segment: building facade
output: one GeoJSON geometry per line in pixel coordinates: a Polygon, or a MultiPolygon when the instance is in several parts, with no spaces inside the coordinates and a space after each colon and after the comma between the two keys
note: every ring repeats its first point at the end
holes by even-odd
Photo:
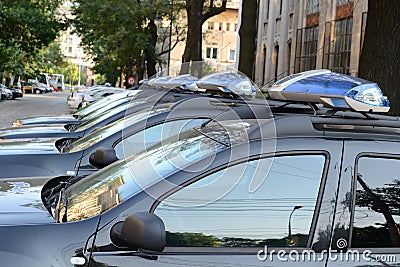
{"type": "Polygon", "coordinates": [[[357,76],[358,72],[359,59],[365,30],[367,11],[367,0],[260,0],[256,57],[254,77],[255,81],[258,85],[269,85],[276,80],[291,74],[314,69],[329,69],[336,72],[357,76]]]}
{"type": "MultiPolygon", "coordinates": [[[[221,66],[235,66],[237,54],[238,24],[239,9],[241,1],[239,0],[227,0],[227,4],[226,11],[205,21],[202,27],[202,57],[204,62],[211,62],[221,66]]],[[[179,70],[179,67],[182,62],[182,56],[186,45],[184,41],[181,41],[175,46],[170,55],[170,62],[171,70],[179,70]]],[[[186,20],[186,16],[182,16],[182,20],[186,20]]],[[[173,38],[172,43],[176,42],[173,38]]],[[[185,25],[185,22],[180,23],[185,25]]]]}

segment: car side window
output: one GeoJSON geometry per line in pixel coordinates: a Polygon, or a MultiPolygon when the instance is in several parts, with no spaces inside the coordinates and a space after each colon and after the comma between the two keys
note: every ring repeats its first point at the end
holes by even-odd
{"type": "Polygon", "coordinates": [[[353,226],[351,242],[351,246],[357,248],[400,247],[400,165],[400,159],[388,158],[361,157],[358,161],[357,174],[357,185],[355,195],[355,207],[353,215],[353,226]]]}
{"type": "Polygon", "coordinates": [[[194,182],[164,199],[155,209],[155,213],[164,221],[167,233],[167,246],[172,247],[261,247],[265,245],[272,247],[306,247],[324,171],[325,155],[291,155],[259,159],[245,162],[217,171],[194,182]]]}
{"type": "Polygon", "coordinates": [[[159,142],[164,139],[178,134],[182,132],[200,125],[209,119],[186,119],[184,120],[180,120],[172,121],[161,124],[156,125],[148,128],[135,134],[129,136],[125,138],[116,144],[114,148],[117,158],[121,159],[140,151],[151,145],[159,142]]]}

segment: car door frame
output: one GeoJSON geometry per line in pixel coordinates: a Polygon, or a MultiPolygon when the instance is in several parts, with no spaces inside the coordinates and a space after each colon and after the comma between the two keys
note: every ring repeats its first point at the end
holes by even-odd
{"type": "MultiPolygon", "coordinates": [[[[344,141],[343,162],[341,172],[340,185],[338,193],[338,207],[335,216],[334,229],[331,246],[332,256],[328,262],[328,266],[341,266],[345,263],[348,266],[357,266],[365,264],[367,265],[383,255],[390,256],[394,256],[400,262],[400,248],[351,248],[351,242],[352,230],[354,218],[355,199],[355,195],[357,184],[357,178],[358,162],[361,157],[396,158],[400,160],[400,145],[397,141],[383,140],[355,140],[349,139],[344,141]],[[351,253],[359,256],[356,263],[346,262],[340,259],[352,256],[351,253]]],[[[382,263],[382,266],[391,266],[392,262],[382,263]]]]}
{"type": "MultiPolygon", "coordinates": [[[[336,191],[338,183],[342,152],[342,140],[329,140],[325,138],[284,138],[277,140],[267,140],[251,142],[250,152],[250,156],[254,158],[258,158],[266,156],[283,155],[324,154],[330,154],[327,158],[321,185],[320,187],[310,232],[309,249],[313,248],[320,240],[317,240],[313,233],[318,230],[325,229],[326,225],[319,223],[320,219],[323,221],[333,221],[334,210],[335,206],[331,202],[336,200],[336,194],[331,192],[336,191]],[[329,206],[330,212],[325,212],[321,215],[321,207],[325,208],[329,206]]],[[[235,258],[235,263],[240,262],[239,258],[244,256],[246,259],[244,263],[251,259],[261,265],[265,265],[265,262],[259,260],[257,257],[260,248],[211,248],[197,249],[184,248],[180,250],[167,248],[162,252],[158,253],[145,251],[129,251],[124,250],[111,252],[95,252],[91,255],[94,260],[101,258],[112,260],[105,263],[110,264],[115,264],[112,257],[133,257],[131,264],[150,260],[153,264],[161,259],[161,262],[173,258],[177,259],[181,258],[185,261],[193,261],[197,257],[222,257],[226,260],[230,261],[235,258]]],[[[154,211],[159,201],[176,190],[176,187],[169,186],[164,182],[160,182],[152,192],[157,194],[155,200],[151,201],[138,196],[133,197],[126,202],[132,203],[128,211],[124,210],[123,214],[119,215],[114,221],[121,221],[131,213],[141,211],[154,211]]],[[[226,162],[226,158],[232,151],[228,149],[220,153],[206,170],[198,173],[182,172],[175,173],[167,179],[174,184],[183,184],[189,181],[193,181],[224,168],[233,162],[226,162]]],[[[329,245],[329,240],[323,240],[324,245],[318,248],[322,258],[315,262],[315,266],[325,266],[327,258],[323,252],[323,248],[329,245]]],[[[275,257],[275,261],[267,263],[279,266],[279,262],[275,257]]],[[[236,151],[242,151],[241,147],[246,147],[246,145],[238,145],[236,151]]],[[[100,230],[107,236],[107,227],[100,230]]],[[[299,262],[286,262],[286,264],[291,264],[295,265],[299,262]]],[[[288,254],[289,248],[281,248],[288,254]]],[[[112,223],[104,223],[111,228],[112,223]]],[[[238,158],[235,163],[242,162],[238,158]]],[[[298,252],[305,250],[301,247],[298,252]]],[[[285,259],[290,260],[287,255],[285,259]]],[[[118,258],[114,259],[119,262],[118,258]]]]}

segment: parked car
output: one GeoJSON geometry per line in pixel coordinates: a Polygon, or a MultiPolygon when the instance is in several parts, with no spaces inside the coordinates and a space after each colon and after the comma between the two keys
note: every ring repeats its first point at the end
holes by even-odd
{"type": "MultiPolygon", "coordinates": [[[[142,99],[124,98],[118,99],[100,109],[100,111],[87,114],[88,115],[82,118],[73,119],[72,122],[64,124],[50,124],[46,125],[38,124],[30,124],[17,127],[12,127],[0,129],[0,139],[5,140],[28,138],[80,138],[111,123],[144,109],[153,107],[153,106],[161,104],[177,102],[183,98],[188,97],[186,94],[166,93],[162,95],[155,95],[151,97],[142,99]]],[[[68,117],[62,120],[62,118],[58,118],[57,122],[67,122],[68,117]]]]}
{"type": "Polygon", "coordinates": [[[389,109],[387,101],[374,84],[346,76],[328,73],[306,73],[277,82],[270,91],[271,97],[283,100],[271,106],[273,117],[262,120],[241,120],[210,122],[168,138],[86,177],[67,177],[0,180],[0,210],[5,215],[0,217],[0,251],[3,264],[21,266],[142,266],[146,265],[167,266],[185,265],[214,266],[279,266],[283,265],[327,266],[397,266],[400,252],[399,216],[397,210],[399,203],[400,139],[396,130],[400,127],[397,118],[372,113],[389,109]],[[292,104],[297,92],[300,102],[312,104],[306,109],[292,104]],[[348,89],[335,94],[342,85],[348,89]],[[304,92],[300,88],[312,91],[310,97],[304,92]],[[321,93],[320,88],[328,89],[328,94],[321,93]]]}
{"type": "Polygon", "coordinates": [[[23,94],[21,89],[13,88],[8,88],[11,90],[12,94],[12,99],[21,98],[23,97],[23,94]]]}
{"type": "Polygon", "coordinates": [[[13,127],[19,126],[38,125],[65,124],[72,125],[76,124],[80,124],[90,119],[95,118],[108,111],[118,106],[129,103],[131,101],[136,97],[132,96],[126,96],[128,97],[121,98],[114,101],[110,101],[110,103],[104,103],[104,105],[98,106],[94,108],[89,108],[86,110],[87,112],[78,113],[74,113],[70,115],[60,116],[52,116],[34,117],[30,117],[22,119],[16,119],[12,124],[13,127]]]}
{"type": "MultiPolygon", "coordinates": [[[[1,239],[2,263],[35,266],[65,265],[112,266],[168,266],[185,265],[214,266],[271,266],[309,264],[316,266],[366,266],[370,265],[397,266],[400,253],[397,208],[400,204],[398,198],[400,162],[400,140],[397,132],[387,130],[400,128],[397,118],[370,113],[343,111],[346,102],[354,109],[353,100],[358,101],[361,107],[366,107],[374,89],[363,87],[352,79],[356,93],[335,96],[319,94],[318,106],[333,98],[342,100],[340,107],[300,109],[290,104],[293,100],[272,106],[274,119],[221,121],[190,129],[118,161],[87,177],[66,177],[8,180],[1,180],[1,203],[8,199],[8,205],[0,205],[7,216],[1,217],[1,239]],[[8,210],[14,211],[10,219],[8,210]]],[[[288,86],[295,84],[293,80],[278,90],[279,84],[270,91],[274,98],[293,98],[294,94],[288,86]]],[[[372,101],[382,102],[380,106],[370,106],[371,110],[387,108],[386,100],[377,92],[372,101]]],[[[306,94],[301,94],[301,102],[307,102],[306,94]]],[[[314,105],[317,94],[315,90],[311,98],[314,105]]],[[[316,88],[308,82],[307,89],[316,88]]]]}
{"type": "Polygon", "coordinates": [[[125,90],[126,89],[111,87],[94,87],[89,89],[84,93],[72,92],[70,96],[67,97],[67,103],[71,108],[75,108],[77,109],[83,107],[84,107],[88,104],[94,102],[99,99],[104,97],[118,93],[124,92],[125,90]]]}
{"type": "Polygon", "coordinates": [[[13,99],[13,94],[11,90],[7,87],[1,84],[0,84],[1,100],[8,99],[13,99]]]}
{"type": "Polygon", "coordinates": [[[107,96],[96,101],[90,105],[73,112],[71,115],[59,116],[44,116],[23,118],[15,120],[12,124],[13,127],[21,126],[26,125],[34,125],[65,124],[78,124],[82,123],[86,119],[90,119],[90,117],[95,117],[117,106],[122,104],[127,103],[135,99],[140,99],[144,98],[153,97],[157,94],[160,95],[161,93],[156,90],[148,89],[145,91],[136,90],[134,91],[126,90],[120,93],[115,94],[107,96]]]}
{"type": "Polygon", "coordinates": [[[217,117],[224,120],[237,117],[250,118],[255,118],[261,114],[268,114],[264,106],[256,105],[250,108],[246,105],[238,105],[230,106],[214,104],[210,98],[191,98],[180,101],[172,105],[168,104],[142,110],[94,131],[90,134],[78,139],[68,136],[64,138],[52,139],[16,139],[12,141],[3,140],[0,144],[0,177],[19,177],[49,175],[62,175],[67,173],[91,173],[111,163],[111,159],[115,161],[140,150],[144,144],[150,144],[177,133],[183,129],[192,128],[217,117]],[[105,154],[109,161],[97,163],[90,162],[90,157],[99,149],[101,154],[105,154]]]}
{"type": "Polygon", "coordinates": [[[47,86],[46,84],[41,83],[36,80],[31,79],[27,81],[30,82],[34,88],[34,93],[40,94],[41,93],[46,93],[53,92],[54,90],[51,86],[47,86]]]}

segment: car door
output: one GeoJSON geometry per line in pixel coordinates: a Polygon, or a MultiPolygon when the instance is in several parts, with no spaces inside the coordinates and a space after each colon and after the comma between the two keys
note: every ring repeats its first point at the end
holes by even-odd
{"type": "Polygon", "coordinates": [[[333,252],[329,260],[328,266],[398,266],[400,259],[400,181],[400,146],[399,142],[381,141],[346,141],[345,145],[339,193],[338,207],[335,219],[335,228],[331,248],[333,252]]]}
{"type": "MultiPolygon", "coordinates": [[[[208,171],[193,175],[183,186],[163,193],[160,201],[153,201],[150,211],[160,217],[165,225],[167,246],[162,253],[120,250],[92,254],[91,262],[96,266],[242,266],[279,266],[283,264],[294,266],[301,263],[305,266],[326,266],[327,255],[323,251],[328,249],[331,225],[335,207],[335,194],[338,182],[341,159],[341,148],[342,142],[319,139],[310,140],[300,138],[278,142],[276,151],[271,151],[238,160],[228,165],[210,166],[208,171]]],[[[111,242],[107,240],[109,233],[105,230],[99,234],[98,243],[104,247],[111,242]]]]}

